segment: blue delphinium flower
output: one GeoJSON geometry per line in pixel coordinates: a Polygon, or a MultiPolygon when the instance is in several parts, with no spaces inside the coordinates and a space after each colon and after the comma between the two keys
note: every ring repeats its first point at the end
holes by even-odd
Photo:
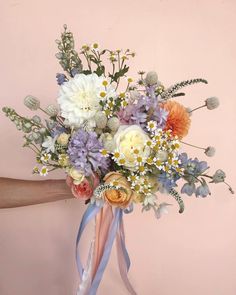
{"type": "Polygon", "coordinates": [[[63,83],[67,81],[67,79],[65,75],[61,73],[57,73],[56,77],[58,85],[62,85],[63,83]]]}
{"type": "Polygon", "coordinates": [[[63,133],[66,132],[66,128],[62,127],[64,126],[57,125],[51,129],[50,132],[52,137],[54,137],[58,136],[63,133]]]}
{"type": "Polygon", "coordinates": [[[69,144],[67,153],[68,153],[71,164],[77,169],[83,172],[87,176],[88,176],[95,172],[99,169],[103,172],[107,170],[109,164],[109,160],[101,155],[100,151],[103,147],[102,143],[98,140],[96,132],[88,132],[80,129],[75,133],[73,134],[69,144]]]}
{"type": "Polygon", "coordinates": [[[201,196],[202,197],[206,197],[206,196],[211,194],[208,186],[205,180],[203,179],[202,178],[202,183],[198,188],[197,186],[196,193],[195,192],[196,196],[197,197],[201,196]]]}
{"type": "Polygon", "coordinates": [[[194,183],[185,183],[182,188],[181,191],[181,193],[184,193],[188,195],[189,196],[191,196],[194,192],[195,194],[196,188],[196,187],[194,183]]]}
{"type": "Polygon", "coordinates": [[[160,188],[159,189],[164,192],[169,192],[172,188],[177,186],[176,181],[181,178],[180,177],[178,174],[169,174],[165,172],[162,171],[158,176],[158,182],[160,186],[160,188]]]}
{"type": "Polygon", "coordinates": [[[181,192],[191,196],[194,192],[197,197],[199,196],[206,197],[210,192],[208,187],[207,184],[203,178],[202,178],[201,182],[202,184],[197,188],[196,189],[195,183],[199,181],[198,178],[200,176],[209,168],[207,162],[203,161],[200,161],[196,158],[192,159],[188,157],[186,153],[183,153],[179,155],[179,160],[180,158],[182,168],[184,168],[184,179],[188,182],[183,185],[181,192]]]}

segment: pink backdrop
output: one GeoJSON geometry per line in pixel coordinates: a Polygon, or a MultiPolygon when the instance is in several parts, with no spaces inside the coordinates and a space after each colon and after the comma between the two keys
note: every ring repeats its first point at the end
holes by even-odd
{"type": "MultiPolygon", "coordinates": [[[[208,79],[210,85],[191,87],[187,90],[187,96],[179,101],[191,107],[196,107],[207,97],[215,95],[221,98],[221,107],[213,112],[205,110],[195,113],[192,119],[192,128],[187,140],[204,146],[212,145],[217,148],[217,156],[208,160],[213,172],[220,167],[227,172],[229,181],[236,189],[235,180],[235,128],[236,42],[235,38],[236,20],[236,2],[232,0],[182,0],[110,1],[106,0],[96,1],[67,0],[63,1],[2,0],[0,4],[0,25],[1,35],[0,56],[1,96],[0,105],[14,106],[19,112],[31,115],[22,104],[22,99],[29,93],[41,98],[42,106],[55,101],[58,89],[55,80],[55,74],[60,68],[54,56],[56,49],[55,41],[65,22],[74,31],[79,45],[83,43],[96,41],[105,47],[135,49],[137,54],[130,73],[135,76],[138,69],[151,70],[155,69],[159,74],[160,80],[166,85],[185,79],[200,77],[208,79]]],[[[185,197],[186,211],[181,216],[177,212],[177,206],[171,198],[166,197],[168,202],[173,202],[169,215],[157,221],[152,214],[142,214],[139,207],[132,215],[125,217],[127,244],[132,261],[130,277],[139,295],[153,294],[166,295],[180,294],[185,295],[236,295],[236,201],[223,185],[212,186],[212,196],[206,199],[200,199],[185,197]]],[[[75,294],[77,277],[74,255],[74,245],[76,233],[84,208],[76,199],[23,208],[0,210],[0,295],[62,295],[75,294]]],[[[4,116],[0,116],[1,159],[0,176],[32,179],[31,170],[34,165],[33,153],[23,149],[21,135],[4,116]]],[[[122,284],[118,271],[114,250],[98,294],[103,295],[122,295],[127,293],[122,284]]],[[[188,154],[206,159],[202,153],[187,147],[188,154]]],[[[83,242],[82,252],[86,253],[92,228],[83,242]]],[[[63,177],[62,174],[51,174],[51,177],[63,177]]]]}

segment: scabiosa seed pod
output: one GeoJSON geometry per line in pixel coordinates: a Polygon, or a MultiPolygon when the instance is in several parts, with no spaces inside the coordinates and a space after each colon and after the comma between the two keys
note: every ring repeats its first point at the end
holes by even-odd
{"type": "Polygon", "coordinates": [[[106,127],[107,122],[107,118],[104,112],[100,111],[98,111],[95,115],[95,119],[94,117],[96,124],[97,128],[102,129],[106,127]]]}
{"type": "Polygon", "coordinates": [[[158,76],[156,72],[155,71],[151,71],[147,73],[145,80],[146,84],[150,85],[154,85],[157,84],[158,80],[158,76]]]}
{"type": "Polygon", "coordinates": [[[120,126],[120,121],[117,117],[113,117],[109,119],[107,123],[107,125],[111,131],[115,132],[116,131],[117,131],[120,126]]]}
{"type": "Polygon", "coordinates": [[[31,110],[36,110],[40,107],[40,103],[39,99],[33,96],[29,95],[25,97],[24,101],[24,105],[30,109],[31,110]]]}
{"type": "Polygon", "coordinates": [[[55,105],[51,104],[47,106],[46,110],[45,110],[47,114],[51,117],[53,117],[57,115],[58,113],[58,109],[55,105]]]}
{"type": "Polygon", "coordinates": [[[219,105],[219,99],[216,97],[209,97],[211,98],[207,98],[205,101],[207,109],[212,110],[218,107],[219,105]]]}
{"type": "Polygon", "coordinates": [[[214,147],[210,146],[206,148],[204,153],[209,157],[213,157],[214,156],[216,151],[214,147]]]}

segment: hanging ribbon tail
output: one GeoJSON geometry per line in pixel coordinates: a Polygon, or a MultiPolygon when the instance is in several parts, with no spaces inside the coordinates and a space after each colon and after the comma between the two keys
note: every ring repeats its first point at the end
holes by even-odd
{"type": "Polygon", "coordinates": [[[103,255],[104,250],[105,246],[108,236],[111,224],[112,224],[113,216],[113,212],[112,208],[109,204],[105,204],[104,206],[96,216],[95,237],[95,245],[94,258],[92,274],[92,278],[94,278],[103,255]]]}
{"type": "Polygon", "coordinates": [[[76,258],[77,266],[80,278],[81,282],[82,281],[84,269],[82,265],[79,253],[79,243],[85,228],[90,221],[93,220],[98,213],[98,212],[102,209],[94,204],[93,205],[89,205],[84,214],[82,218],[77,236],[76,243],[76,258]]]}
{"type": "Polygon", "coordinates": [[[88,207],[83,216],[79,229],[76,242],[76,255],[77,265],[80,277],[80,285],[76,295],[95,295],[99,286],[109,259],[115,238],[117,242],[117,248],[119,267],[121,276],[125,284],[127,289],[132,295],[136,295],[136,294],[128,279],[127,275],[130,265],[130,261],[128,253],[125,246],[125,240],[123,220],[123,210],[119,208],[114,209],[109,204],[105,204],[102,208],[93,204],[88,207]],[[80,240],[85,229],[89,222],[94,219],[96,220],[95,229],[95,236],[91,243],[90,249],[85,270],[83,267],[80,259],[79,250],[78,252],[80,240]]]}
{"type": "Polygon", "coordinates": [[[130,266],[130,260],[125,244],[125,239],[124,228],[123,219],[122,216],[119,225],[119,227],[116,238],[117,250],[117,255],[120,273],[122,279],[126,287],[130,294],[135,295],[137,295],[128,278],[128,273],[130,266]]]}

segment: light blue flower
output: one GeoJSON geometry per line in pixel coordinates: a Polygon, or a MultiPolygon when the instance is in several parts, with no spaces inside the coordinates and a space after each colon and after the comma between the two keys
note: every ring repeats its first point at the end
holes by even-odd
{"type": "Polygon", "coordinates": [[[182,188],[181,191],[181,193],[184,193],[188,195],[189,196],[191,196],[194,192],[195,194],[196,188],[194,183],[185,183],[182,188]]]}
{"type": "Polygon", "coordinates": [[[206,196],[211,194],[208,186],[206,183],[205,181],[203,184],[198,187],[197,186],[196,193],[195,192],[196,196],[197,197],[201,196],[202,197],[206,197],[206,196]]]}

